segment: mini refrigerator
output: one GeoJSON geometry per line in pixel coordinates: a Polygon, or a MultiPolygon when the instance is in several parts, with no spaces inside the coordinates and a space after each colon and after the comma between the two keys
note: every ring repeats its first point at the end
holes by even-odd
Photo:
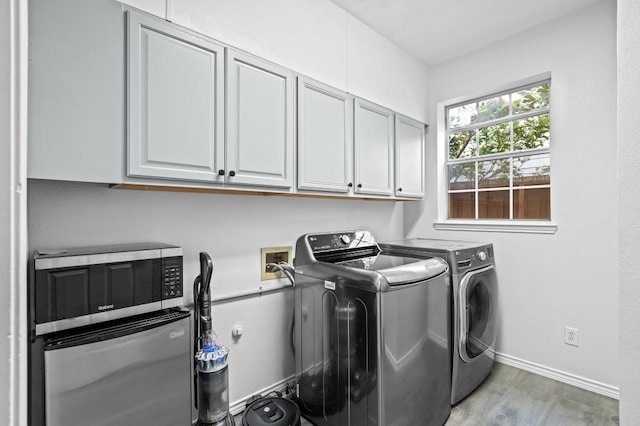
{"type": "Polygon", "coordinates": [[[85,327],[60,334],[45,337],[42,342],[45,424],[49,426],[98,425],[110,426],[133,425],[175,426],[191,424],[191,398],[190,316],[188,312],[175,310],[157,312],[101,325],[97,327],[85,327]]]}

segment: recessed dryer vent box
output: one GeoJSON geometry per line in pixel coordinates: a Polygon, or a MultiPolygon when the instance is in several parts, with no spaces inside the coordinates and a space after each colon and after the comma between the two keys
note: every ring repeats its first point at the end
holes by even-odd
{"type": "Polygon", "coordinates": [[[273,247],[261,248],[261,280],[284,278],[285,274],[279,271],[271,272],[271,268],[266,265],[271,263],[276,264],[280,262],[285,262],[291,264],[292,260],[292,246],[286,246],[284,247],[273,247]]]}

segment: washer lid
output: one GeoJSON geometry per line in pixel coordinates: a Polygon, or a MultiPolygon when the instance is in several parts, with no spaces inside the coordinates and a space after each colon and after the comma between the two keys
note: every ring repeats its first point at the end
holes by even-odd
{"type": "Polygon", "coordinates": [[[421,259],[406,257],[398,255],[386,254],[384,252],[375,256],[353,259],[335,263],[340,265],[360,269],[375,271],[382,275],[391,286],[412,283],[431,279],[447,271],[448,266],[446,262],[439,258],[421,259]]]}
{"type": "Polygon", "coordinates": [[[384,255],[379,255],[380,261],[388,261],[392,264],[398,262],[402,262],[405,260],[411,260],[414,262],[408,262],[382,268],[376,271],[384,276],[387,281],[391,286],[428,280],[447,272],[448,266],[446,262],[439,258],[432,258],[415,262],[416,259],[384,255]]]}
{"type": "Polygon", "coordinates": [[[474,249],[485,246],[490,245],[490,243],[469,241],[448,240],[423,238],[414,238],[402,240],[379,243],[382,248],[389,247],[396,247],[422,249],[445,251],[453,251],[470,249],[474,249]]]}

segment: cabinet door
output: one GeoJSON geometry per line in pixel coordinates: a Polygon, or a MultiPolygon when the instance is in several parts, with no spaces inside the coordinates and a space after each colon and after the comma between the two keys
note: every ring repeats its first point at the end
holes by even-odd
{"type": "Polygon", "coordinates": [[[355,181],[356,185],[355,192],[359,194],[386,195],[393,196],[394,164],[393,158],[394,116],[392,111],[361,99],[355,98],[354,106],[355,110],[354,121],[355,181]]]}
{"type": "Polygon", "coordinates": [[[395,152],[396,163],[395,167],[396,173],[396,197],[421,198],[424,196],[424,166],[425,162],[424,153],[424,133],[425,125],[415,120],[396,114],[395,127],[395,152]]]}
{"type": "Polygon", "coordinates": [[[227,53],[227,104],[226,183],[242,184],[291,188],[293,179],[294,117],[293,74],[290,70],[246,54],[228,48],[227,53]]]}
{"type": "Polygon", "coordinates": [[[89,2],[81,0],[34,0],[29,2],[28,153],[27,177],[31,178],[108,183],[121,183],[124,173],[124,138],[126,126],[123,112],[125,104],[125,59],[123,53],[125,27],[121,4],[114,1],[89,2]]]}
{"type": "Polygon", "coordinates": [[[216,181],[222,178],[216,173],[222,166],[224,156],[223,107],[224,103],[223,84],[223,47],[154,17],[128,11],[128,75],[129,79],[128,108],[128,175],[200,181],[216,181]]]}
{"type": "Polygon", "coordinates": [[[303,77],[298,77],[297,107],[298,141],[298,188],[304,190],[319,190],[332,192],[347,193],[353,185],[352,180],[352,160],[353,142],[351,97],[346,93],[303,77]]]}

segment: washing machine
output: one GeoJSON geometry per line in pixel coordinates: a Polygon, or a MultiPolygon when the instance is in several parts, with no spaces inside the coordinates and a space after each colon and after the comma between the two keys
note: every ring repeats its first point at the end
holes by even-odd
{"type": "Polygon", "coordinates": [[[496,272],[493,245],[490,243],[417,238],[379,244],[383,250],[391,250],[405,255],[422,259],[441,258],[448,262],[451,279],[451,335],[452,379],[451,404],[455,405],[478,387],[489,374],[494,364],[497,327],[498,282],[496,272]]]}
{"type": "Polygon", "coordinates": [[[294,343],[296,370],[297,402],[303,416],[317,426],[388,426],[443,425],[451,412],[450,396],[449,287],[448,265],[441,258],[419,259],[396,253],[392,250],[381,250],[370,231],[350,231],[302,235],[297,241],[294,260],[295,274],[294,343]]]}

